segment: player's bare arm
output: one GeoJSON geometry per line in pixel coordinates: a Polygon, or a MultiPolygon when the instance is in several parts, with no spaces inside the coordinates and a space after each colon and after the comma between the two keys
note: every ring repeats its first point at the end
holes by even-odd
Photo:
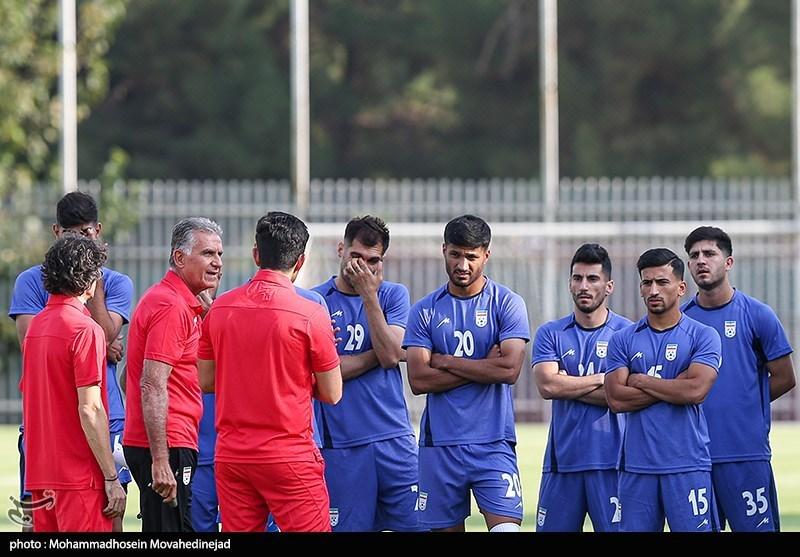
{"type": "Polygon", "coordinates": [[[500,352],[499,357],[492,357],[476,360],[441,354],[433,354],[431,360],[432,367],[449,372],[471,381],[486,384],[494,384],[498,383],[513,384],[517,381],[524,361],[526,340],[513,338],[504,340],[500,344],[500,352]]]}
{"type": "Polygon", "coordinates": [[[622,367],[605,373],[604,385],[608,407],[615,413],[629,412],[641,410],[659,402],[659,399],[640,389],[629,385],[630,377],[637,374],[631,374],[627,367],[622,367]]]}
{"type": "Polygon", "coordinates": [[[31,321],[35,315],[25,314],[20,315],[16,316],[15,323],[19,345],[22,350],[23,341],[24,339],[31,321]]]}
{"type": "MultiPolygon", "coordinates": [[[[543,399],[576,400],[602,388],[604,374],[592,374],[579,377],[569,375],[563,370],[559,369],[558,362],[551,361],[537,363],[533,367],[534,376],[539,393],[543,399]]],[[[603,400],[605,406],[605,396],[602,392],[603,400]]]]}
{"type": "Polygon", "coordinates": [[[375,351],[371,349],[356,355],[340,356],[340,363],[342,378],[345,381],[358,377],[379,365],[379,361],[375,351]]]}
{"type": "Polygon", "coordinates": [[[796,381],[792,359],[790,354],[766,363],[770,374],[769,378],[770,398],[772,402],[795,387],[796,381]]]}
{"type": "Polygon", "coordinates": [[[430,366],[432,354],[428,349],[420,347],[409,347],[407,350],[408,378],[411,389],[415,395],[448,391],[470,382],[469,380],[441,369],[434,368],[430,366]]]}
{"type": "Polygon", "coordinates": [[[174,499],[177,495],[177,483],[169,464],[169,456],[166,432],[166,420],[168,405],[167,381],[173,367],[166,363],[145,359],[143,365],[140,387],[142,392],[142,412],[152,458],[152,489],[166,501],[174,499]]]}
{"type": "Polygon", "coordinates": [[[402,347],[404,329],[398,326],[388,325],[378,298],[378,290],[383,280],[383,269],[382,262],[378,263],[374,273],[363,259],[354,257],[346,264],[344,271],[357,294],[361,297],[367,317],[371,342],[381,367],[388,369],[396,367],[405,357],[402,347]]]}
{"type": "Polygon", "coordinates": [[[335,405],[341,400],[343,385],[342,376],[340,366],[337,366],[330,370],[315,372],[314,397],[318,400],[324,403],[335,405]]]}
{"type": "Polygon", "coordinates": [[[214,360],[208,360],[198,359],[198,375],[200,387],[203,393],[215,393],[215,372],[216,368],[214,360]]]}
{"type": "Polygon", "coordinates": [[[678,405],[685,405],[700,404],[706,397],[717,378],[718,374],[716,370],[710,366],[694,362],[681,374],[680,378],[672,379],[665,379],[645,374],[632,374],[628,379],[628,385],[640,389],[662,401],[678,405]]]}
{"type": "Polygon", "coordinates": [[[77,388],[80,422],[87,442],[105,478],[104,487],[107,498],[107,505],[102,512],[109,517],[118,517],[123,515],[126,503],[126,495],[119,481],[113,457],[108,442],[109,436],[108,421],[105,409],[102,402],[101,388],[98,384],[77,388]]]}

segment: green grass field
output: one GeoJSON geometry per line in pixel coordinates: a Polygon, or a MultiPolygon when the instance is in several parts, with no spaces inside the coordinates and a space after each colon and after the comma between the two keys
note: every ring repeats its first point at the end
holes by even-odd
{"type": "MultiPolygon", "coordinates": [[[[800,531],[800,444],[796,441],[800,435],[800,424],[780,423],[774,426],[771,438],[773,447],[773,462],[779,494],[782,531],[800,531]]],[[[523,531],[533,531],[535,527],[535,517],[542,458],[548,428],[543,424],[524,424],[517,427],[519,440],[518,453],[522,479],[526,514],[523,523],[523,531]]],[[[15,508],[9,498],[18,496],[18,455],[16,447],[18,433],[16,426],[0,426],[0,492],[7,503],[7,507],[0,517],[0,531],[12,531],[20,529],[8,519],[8,510],[15,508]]],[[[138,511],[138,494],[135,484],[131,484],[124,528],[129,531],[140,531],[140,522],[135,518],[138,511]]],[[[472,531],[486,531],[482,518],[473,502],[473,511],[467,522],[467,530],[472,531]]],[[[587,521],[586,530],[592,529],[587,521]]]]}

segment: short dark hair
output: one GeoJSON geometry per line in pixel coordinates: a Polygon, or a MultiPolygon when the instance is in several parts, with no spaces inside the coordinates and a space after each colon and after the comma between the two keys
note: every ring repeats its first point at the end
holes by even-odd
{"type": "Polygon", "coordinates": [[[643,269],[655,267],[660,267],[669,264],[673,271],[673,273],[678,279],[683,280],[684,274],[684,262],[672,251],[666,248],[653,248],[642,253],[637,262],[637,266],[640,276],[643,269]]]}
{"type": "Polygon", "coordinates": [[[76,191],[67,194],[62,197],[57,204],[56,211],[56,222],[63,228],[69,228],[84,224],[98,222],[98,209],[95,200],[88,194],[76,191]]]}
{"type": "Polygon", "coordinates": [[[349,246],[356,239],[368,247],[372,247],[380,243],[382,247],[382,253],[385,254],[389,246],[390,237],[388,228],[383,220],[378,217],[367,215],[362,217],[356,217],[350,220],[346,227],[344,235],[345,244],[349,246]]]}
{"type": "Polygon", "coordinates": [[[698,242],[706,240],[714,241],[725,257],[732,256],[732,244],[730,236],[720,228],[709,226],[700,226],[691,232],[686,238],[684,245],[685,250],[688,255],[692,246],[698,242]]]}
{"type": "Polygon", "coordinates": [[[475,248],[479,247],[488,248],[491,241],[491,230],[488,224],[482,219],[473,215],[467,214],[455,218],[448,222],[444,231],[444,243],[469,248],[475,248]]]}
{"type": "Polygon", "coordinates": [[[81,295],[91,286],[92,282],[102,277],[102,268],[107,256],[105,247],[100,242],[75,234],[65,234],[54,243],[47,252],[41,268],[44,280],[45,289],[51,294],[59,294],[76,297],[81,295]]]}
{"type": "Polygon", "coordinates": [[[307,228],[303,221],[291,214],[274,211],[260,218],[256,227],[255,239],[259,255],[261,268],[282,271],[293,268],[300,256],[304,253],[309,236],[307,228]]]}
{"type": "Polygon", "coordinates": [[[570,264],[570,274],[576,263],[593,264],[600,264],[605,275],[610,279],[612,271],[612,264],[606,249],[596,243],[586,243],[579,247],[575,253],[570,264]]]}

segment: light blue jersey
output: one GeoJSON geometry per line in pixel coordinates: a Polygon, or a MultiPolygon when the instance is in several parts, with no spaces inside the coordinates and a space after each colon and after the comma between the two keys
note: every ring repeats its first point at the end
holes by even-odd
{"type": "MultiPolygon", "coordinates": [[[[403,343],[404,348],[421,347],[432,352],[479,360],[486,358],[491,348],[505,340],[517,338],[528,342],[530,335],[526,306],[523,299],[508,288],[486,278],[486,284],[480,293],[468,298],[461,298],[451,295],[446,284],[423,298],[412,307],[403,343]]],[[[515,444],[514,414],[511,387],[507,384],[485,384],[471,382],[448,391],[428,394],[420,429],[420,446],[445,446],[488,443],[505,440],[515,444]]]]}
{"type": "MultiPolygon", "coordinates": [[[[616,415],[607,408],[589,404],[576,400],[552,400],[552,417],[544,459],[543,472],[571,472],[615,469],[621,444],[624,415],[616,415]]],[[[571,376],[578,377],[606,372],[609,341],[615,332],[631,324],[630,320],[609,311],[606,322],[598,328],[584,329],[576,322],[574,314],[542,325],[537,332],[533,347],[532,365],[544,362],[557,362],[559,369],[571,376]]]]}
{"type": "Polygon", "coordinates": [[[685,304],[683,310],[686,315],[716,330],[721,338],[722,350],[722,362],[720,376],[703,404],[711,440],[710,448],[712,461],[716,463],[770,459],[769,433],[771,424],[769,376],[766,363],[793,353],[786,334],[774,311],[769,306],[736,290],[732,299],[725,305],[714,308],[702,308],[694,298],[685,304]]]}
{"type": "MultiPolygon", "coordinates": [[[[666,474],[711,470],[708,428],[701,405],[676,405],[661,401],[641,410],[627,413],[619,470],[643,474],[666,474]]],[[[682,314],[678,324],[661,332],[651,328],[646,317],[613,335],[608,348],[607,373],[625,367],[632,373],[642,373],[671,380],[687,369],[691,363],[701,363],[719,371],[721,352],[719,335],[712,329],[682,314]]]]}
{"type": "MultiPolygon", "coordinates": [[[[413,434],[403,390],[402,378],[399,367],[386,369],[379,365],[353,379],[346,381],[341,401],[336,405],[328,405],[315,401],[317,428],[320,432],[324,448],[346,448],[413,434]]],[[[342,340],[336,347],[340,356],[353,356],[373,349],[366,311],[360,296],[343,293],[336,289],[334,276],[327,281],[313,288],[313,292],[323,296],[328,307],[330,315],[340,329],[342,340]]],[[[409,310],[409,295],[405,285],[383,281],[377,292],[378,299],[388,325],[405,328],[409,310]]]]}
{"type": "MultiPolygon", "coordinates": [[[[14,320],[19,315],[36,315],[46,306],[49,295],[44,286],[44,281],[40,264],[26,270],[17,277],[15,283],[8,315],[14,320]]],[[[124,324],[128,324],[133,301],[133,283],[128,276],[104,267],[102,271],[106,307],[108,311],[116,313],[122,317],[124,324]]],[[[116,374],[117,364],[106,361],[107,368],[108,414],[109,421],[124,420],[125,416],[124,400],[116,374]]]]}

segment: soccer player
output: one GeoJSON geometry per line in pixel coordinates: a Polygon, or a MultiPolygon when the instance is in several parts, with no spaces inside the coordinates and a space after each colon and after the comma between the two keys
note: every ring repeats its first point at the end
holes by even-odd
{"type": "Polygon", "coordinates": [[[264,531],[268,513],[272,513],[282,531],[330,531],[328,494],[324,480],[324,461],[311,436],[312,394],[324,402],[335,404],[341,398],[342,382],[338,356],[329,317],[324,308],[297,295],[292,284],[304,262],[308,231],[302,220],[286,213],[270,212],[258,221],[253,256],[260,269],[249,283],[225,293],[216,299],[204,322],[199,355],[200,379],[204,392],[216,392],[216,427],[218,434],[215,459],[216,482],[224,531],[264,531]]]}
{"type": "Polygon", "coordinates": [[[191,481],[197,462],[199,420],[202,414],[202,401],[197,368],[197,352],[203,311],[209,301],[206,291],[217,287],[222,269],[222,229],[214,222],[201,216],[180,220],[172,229],[170,267],[163,279],[145,292],[134,312],[130,327],[126,387],[128,399],[123,446],[126,458],[139,489],[143,532],[191,532],[191,481]]]}
{"type": "Polygon", "coordinates": [[[620,519],[620,508],[617,493],[617,464],[624,418],[608,410],[604,386],[608,346],[611,336],[617,331],[631,324],[629,320],[610,311],[607,302],[614,289],[611,261],[606,250],[598,244],[583,244],[575,253],[570,265],[569,290],[574,303],[574,311],[566,317],[546,323],[537,331],[534,343],[532,362],[536,384],[543,398],[553,400],[551,424],[545,453],[537,516],[537,531],[580,532],[588,511],[595,532],[615,532],[620,519]]]}
{"type": "Polygon", "coordinates": [[[774,477],[770,462],[771,454],[769,435],[771,422],[770,403],[796,386],[791,355],[792,349],[780,321],[770,307],[732,287],[728,276],[734,262],[730,236],[718,227],[701,226],[687,236],[684,246],[689,258],[689,269],[698,289],[698,295],[683,306],[685,314],[715,329],[722,339],[722,363],[719,379],[703,405],[708,424],[712,465],[712,476],[722,526],[726,520],[734,531],[780,531],[779,512],[774,477]]]}
{"type": "Polygon", "coordinates": [[[711,466],[707,425],[701,404],[716,380],[721,356],[720,338],[716,331],[680,313],[679,300],[686,290],[683,261],[668,248],[655,248],[642,253],[637,263],[640,276],[640,291],[648,312],[640,321],[613,334],[608,350],[605,385],[609,408],[616,413],[628,412],[619,463],[619,500],[622,510],[619,531],[662,531],[665,517],[671,531],[705,532],[717,529],[714,494],[711,484],[711,466]]]}
{"type": "Polygon", "coordinates": [[[112,518],[121,516],[125,508],[126,496],[118,477],[108,440],[106,351],[107,345],[103,330],[88,314],[83,304],[94,295],[106,256],[104,248],[95,241],[75,235],[65,235],[50,247],[41,270],[49,297],[45,308],[30,320],[23,343],[23,370],[21,382],[27,454],[25,488],[31,493],[34,512],[34,530],[38,532],[112,531],[112,518]]]}
{"type": "Polygon", "coordinates": [[[416,509],[418,468],[417,449],[404,396],[399,363],[406,356],[401,346],[410,304],[408,291],[404,285],[383,280],[383,259],[389,244],[389,230],[381,219],[371,216],[352,219],[347,225],[343,240],[338,243],[339,274],[312,289],[325,297],[332,318],[343,333],[343,340],[338,346],[345,388],[342,401],[335,406],[315,403],[317,426],[322,438],[326,481],[330,496],[330,518],[333,531],[414,531],[419,529],[416,509]]]}
{"type": "MultiPolygon", "coordinates": [[[[117,473],[124,490],[132,478],[122,455],[121,441],[125,420],[124,399],[117,376],[117,365],[123,356],[123,347],[120,334],[122,327],[128,323],[133,299],[133,283],[128,276],[103,266],[102,276],[97,282],[96,294],[85,304],[93,319],[102,327],[106,341],[106,385],[108,400],[108,415],[111,445],[117,465],[117,473]]],[[[56,223],[51,227],[57,240],[67,233],[76,233],[96,241],[100,235],[103,227],[98,218],[98,207],[90,195],[80,192],[67,193],[58,203],[56,210],[56,223]]],[[[16,279],[8,316],[15,320],[19,341],[21,347],[31,319],[47,305],[48,293],[45,288],[41,265],[36,265],[21,273],[16,279]]],[[[21,433],[19,446],[20,452],[21,487],[24,482],[24,471],[23,436],[21,433]]],[[[122,531],[122,516],[114,518],[113,531],[122,531]]]]}
{"type": "Polygon", "coordinates": [[[421,526],[435,530],[464,531],[464,520],[470,513],[470,488],[491,532],[518,531],[523,514],[523,501],[515,448],[516,442],[511,385],[515,383],[523,366],[525,347],[530,337],[526,306],[521,296],[484,276],[484,269],[490,254],[491,231],[487,223],[474,215],[464,215],[451,220],[445,227],[442,251],[449,280],[446,284],[426,296],[412,307],[403,343],[407,351],[409,382],[414,394],[428,393],[420,428],[419,467],[419,506],[421,526]]]}

